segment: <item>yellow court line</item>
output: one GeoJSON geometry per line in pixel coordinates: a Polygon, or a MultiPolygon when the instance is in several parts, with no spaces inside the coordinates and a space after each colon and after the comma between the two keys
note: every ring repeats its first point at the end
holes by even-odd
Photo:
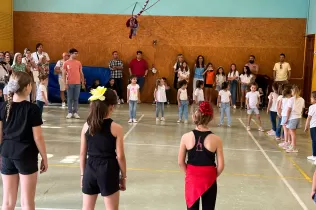
{"type": "MultiPolygon", "coordinates": [[[[275,139],[272,144],[276,146],[278,150],[282,152],[284,155],[292,164],[297,170],[308,182],[312,183],[312,180],[302,168],[282,149],[281,149],[275,141],[275,139]]],[[[266,134],[266,132],[263,133],[268,137],[269,137],[271,143],[272,138],[266,134]]],[[[255,121],[254,119],[253,122],[258,126],[259,126],[255,121]]]]}
{"type": "MultiPolygon", "coordinates": [[[[258,174],[248,174],[230,173],[223,173],[224,176],[251,177],[261,178],[270,179],[280,179],[282,178],[296,180],[305,180],[304,178],[298,177],[287,177],[273,176],[269,176],[258,174]]],[[[181,173],[181,171],[179,170],[169,170],[159,169],[141,168],[127,168],[128,171],[142,171],[158,173],[181,173]]],[[[81,167],[79,165],[63,164],[51,164],[48,166],[52,167],[56,167],[73,168],[77,168],[81,167]]]]}

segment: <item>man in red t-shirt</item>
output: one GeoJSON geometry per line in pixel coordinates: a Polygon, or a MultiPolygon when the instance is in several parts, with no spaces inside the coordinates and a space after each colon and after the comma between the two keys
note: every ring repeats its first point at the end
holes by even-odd
{"type": "Polygon", "coordinates": [[[144,87],[145,77],[147,76],[148,72],[148,66],[147,62],[143,59],[142,58],[142,51],[137,51],[137,53],[136,58],[131,61],[129,65],[129,74],[131,75],[135,75],[137,78],[137,83],[140,87],[140,90],[142,90],[143,85],[144,87]]]}

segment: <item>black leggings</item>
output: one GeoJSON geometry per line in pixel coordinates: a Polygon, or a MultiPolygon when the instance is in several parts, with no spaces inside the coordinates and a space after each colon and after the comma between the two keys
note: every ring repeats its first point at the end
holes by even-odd
{"type": "MultiPolygon", "coordinates": [[[[215,183],[201,196],[202,198],[202,210],[214,210],[215,208],[217,192],[217,184],[215,180],[215,183]]],[[[191,208],[186,208],[189,210],[199,210],[200,201],[200,197],[194,204],[191,208]]]]}

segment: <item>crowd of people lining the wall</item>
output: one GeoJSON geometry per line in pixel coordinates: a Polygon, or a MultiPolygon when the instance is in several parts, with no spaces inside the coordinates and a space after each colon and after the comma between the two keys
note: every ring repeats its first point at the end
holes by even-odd
{"type": "MultiPolygon", "coordinates": [[[[220,109],[220,119],[219,126],[223,126],[225,113],[227,117],[227,126],[231,128],[230,108],[236,109],[238,92],[240,89],[240,108],[247,108],[248,118],[247,130],[250,131],[250,125],[252,114],[257,117],[259,125],[259,131],[264,131],[261,125],[259,108],[264,90],[258,91],[258,81],[259,65],[255,63],[255,56],[251,55],[248,63],[244,65],[243,70],[238,73],[236,64],[231,64],[227,76],[222,66],[215,69],[212,63],[206,63],[202,54],[197,57],[193,73],[193,81],[190,81],[190,68],[180,53],[174,66],[174,82],[173,86],[177,91],[177,104],[179,108],[179,118],[177,122],[188,122],[189,104],[189,96],[193,97],[192,116],[196,129],[186,134],[182,138],[179,153],[178,163],[186,174],[186,202],[189,209],[199,209],[199,201],[201,196],[203,209],[214,209],[217,190],[216,177],[220,175],[224,168],[224,159],[222,149],[221,139],[210,132],[207,126],[214,116],[211,104],[215,102],[220,109]],[[218,99],[213,99],[211,93],[218,90],[218,99]],[[188,93],[187,88],[189,84],[193,86],[193,93],[188,93]],[[201,186],[201,172],[204,176],[201,186]]],[[[25,49],[24,54],[17,53],[13,56],[7,52],[0,52],[0,99],[2,103],[0,116],[2,177],[3,183],[3,209],[14,209],[16,201],[17,188],[20,179],[22,192],[21,205],[27,209],[35,209],[34,201],[38,168],[37,163],[37,156],[39,152],[42,158],[40,166],[41,173],[46,171],[48,167],[45,145],[41,129],[43,106],[48,104],[47,89],[50,57],[43,51],[43,44],[36,44],[37,52],[31,53],[30,49],[25,49]]],[[[80,162],[83,199],[83,209],[93,209],[99,192],[104,197],[107,208],[118,209],[119,199],[119,190],[126,190],[126,162],[124,152],[122,127],[116,123],[110,118],[116,104],[124,103],[123,88],[123,62],[119,59],[118,52],[114,50],[113,58],[109,63],[111,78],[105,88],[97,78],[91,88],[90,111],[87,121],[82,129],[81,140],[80,162]],[[96,173],[96,167],[103,172],[99,178],[96,173]]],[[[272,86],[272,91],[268,96],[269,102],[266,110],[270,115],[272,129],[266,133],[275,137],[278,141],[282,140],[279,145],[289,153],[294,153],[298,152],[296,145],[296,131],[299,125],[305,103],[304,99],[300,97],[301,91],[299,87],[288,83],[291,73],[290,63],[285,62],[285,55],[280,53],[280,61],[274,65],[274,82],[272,86]]],[[[87,91],[81,63],[77,60],[78,50],[73,48],[63,54],[61,59],[57,63],[53,71],[58,77],[62,107],[66,107],[66,100],[65,91],[67,91],[68,119],[73,117],[79,120],[78,109],[78,102],[80,91],[87,91]]],[[[148,72],[148,64],[142,57],[142,52],[137,50],[136,57],[129,64],[130,82],[127,87],[127,102],[129,106],[130,116],[129,123],[137,123],[136,109],[148,72]]],[[[164,114],[164,104],[169,102],[169,86],[166,78],[158,78],[153,95],[156,106],[156,121],[165,121],[164,114]]],[[[316,105],[312,105],[309,110],[305,131],[310,127],[313,145],[313,155],[306,158],[316,162],[316,105]]],[[[316,103],[316,92],[312,92],[311,102],[316,103]]],[[[313,187],[313,197],[315,193],[316,187],[313,187]]]]}

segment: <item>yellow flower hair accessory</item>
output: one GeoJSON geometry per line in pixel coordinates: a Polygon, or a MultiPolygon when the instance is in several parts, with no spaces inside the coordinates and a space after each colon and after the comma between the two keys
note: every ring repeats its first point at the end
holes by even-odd
{"type": "Polygon", "coordinates": [[[93,95],[87,100],[91,101],[100,100],[100,101],[104,101],[105,99],[104,93],[106,92],[107,88],[103,87],[104,86],[100,86],[95,89],[93,89],[89,92],[93,95]]]}

